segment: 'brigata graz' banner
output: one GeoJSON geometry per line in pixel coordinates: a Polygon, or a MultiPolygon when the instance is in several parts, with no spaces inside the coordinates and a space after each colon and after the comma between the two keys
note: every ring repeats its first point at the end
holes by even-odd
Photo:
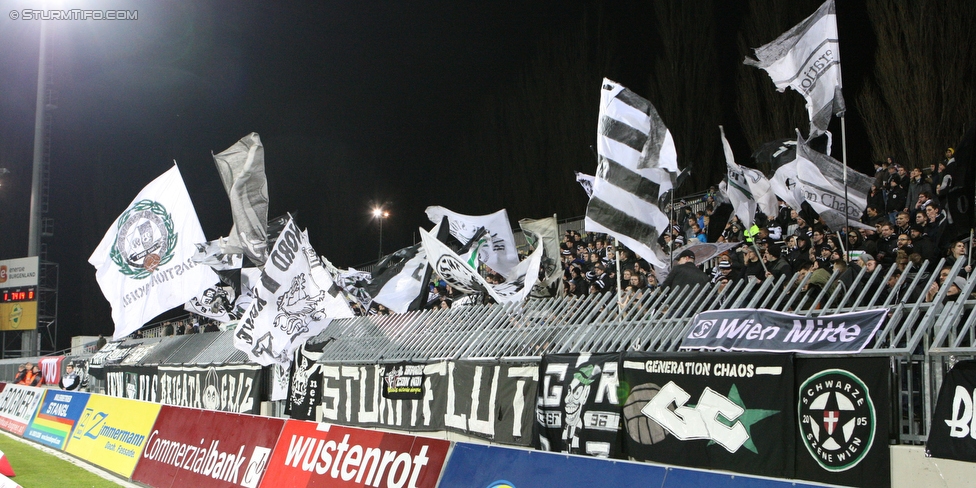
{"type": "Polygon", "coordinates": [[[177,406],[238,413],[260,414],[261,386],[261,367],[256,365],[235,365],[233,366],[158,366],[158,378],[159,403],[177,406]]]}
{"type": "Polygon", "coordinates": [[[680,353],[673,354],[628,352],[623,354],[620,374],[627,455],[636,460],[733,471],[776,477],[792,477],[794,470],[794,439],[795,420],[792,389],[794,380],[792,354],[714,354],[680,353]]]}
{"type": "Polygon", "coordinates": [[[890,367],[888,358],[839,358],[814,359],[798,357],[796,361],[797,420],[796,441],[796,478],[847,486],[890,486],[889,421],[890,412],[889,376],[890,367]]]}
{"type": "Polygon", "coordinates": [[[621,400],[618,396],[618,371],[619,353],[606,354],[561,354],[544,356],[540,367],[541,377],[537,395],[535,424],[539,449],[543,450],[617,458],[622,458],[621,419],[621,400]]]}
{"type": "Polygon", "coordinates": [[[527,445],[531,444],[532,408],[538,376],[538,366],[492,362],[456,361],[425,364],[422,372],[421,395],[419,399],[396,399],[384,398],[383,391],[389,377],[388,370],[395,376],[402,364],[353,366],[323,364],[321,368],[323,381],[322,420],[337,423],[362,427],[375,426],[414,431],[440,431],[449,430],[506,444],[527,445]]]}
{"type": "Polygon", "coordinates": [[[936,457],[976,463],[976,427],[973,423],[974,405],[973,399],[976,398],[976,360],[958,362],[945,376],[939,394],[926,444],[926,454],[936,457]]]}
{"type": "Polygon", "coordinates": [[[870,341],[887,316],[887,308],[842,314],[808,317],[769,310],[753,309],[732,309],[702,312],[696,315],[685,331],[680,349],[708,349],[728,351],[789,352],[827,354],[847,354],[860,352],[870,341]]]}

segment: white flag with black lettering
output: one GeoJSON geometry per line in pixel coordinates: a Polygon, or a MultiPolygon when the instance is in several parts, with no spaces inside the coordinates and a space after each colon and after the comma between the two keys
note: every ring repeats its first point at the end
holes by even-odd
{"type": "Polygon", "coordinates": [[[668,218],[661,210],[661,199],[671,189],[678,172],[676,150],[671,134],[650,102],[612,80],[604,79],[602,86],[598,127],[598,148],[599,162],[584,222],[584,230],[609,234],[655,266],[665,266],[657,241],[659,234],[666,230],[669,224],[668,218]]]}
{"type": "Polygon", "coordinates": [[[874,182],[873,178],[848,168],[842,163],[826,155],[813,150],[801,138],[797,145],[797,157],[796,162],[797,176],[804,192],[804,198],[832,230],[839,230],[848,225],[862,228],[873,229],[864,225],[858,222],[867,205],[867,197],[874,182]],[[845,196],[844,174],[847,170],[847,190],[845,196]]]}
{"type": "Polygon", "coordinates": [[[727,179],[720,184],[720,189],[729,199],[734,209],[735,214],[740,220],[746,229],[750,228],[753,224],[757,205],[743,168],[736,163],[730,145],[725,137],[723,127],[719,126],[720,134],[727,165],[727,179]]]}
{"type": "Polygon", "coordinates": [[[466,294],[486,292],[498,303],[505,303],[523,301],[537,282],[544,247],[539,247],[527,258],[518,264],[513,271],[513,277],[502,284],[491,285],[463,259],[455,253],[446,245],[438,240],[434,235],[420,228],[422,242],[435,273],[456,290],[466,294]]]}
{"type": "Polygon", "coordinates": [[[768,44],[754,49],[756,60],[745,58],[745,63],[765,70],[781,93],[789,86],[805,97],[811,124],[808,140],[825,132],[829,124],[831,115],[842,115],[846,109],[843,95],[838,36],[834,0],[827,0],[816,12],[768,44]]]}
{"type": "Polygon", "coordinates": [[[293,351],[307,339],[319,333],[335,318],[352,316],[339,287],[321,275],[327,275],[313,248],[309,245],[306,233],[299,231],[293,219],[289,219],[277,240],[269,256],[259,282],[252,291],[253,297],[249,308],[235,331],[234,343],[236,348],[246,353],[251,360],[266,366],[273,364],[288,365],[291,359],[293,351]]]}
{"type": "Polygon", "coordinates": [[[251,133],[241,139],[231,147],[213,157],[222,182],[230,200],[234,224],[226,241],[222,242],[225,246],[224,253],[243,253],[257,265],[263,265],[267,259],[268,195],[268,185],[265,171],[264,148],[257,133],[251,133]]]}
{"type": "Polygon", "coordinates": [[[218,281],[218,276],[210,267],[196,263],[192,258],[196,250],[195,243],[207,241],[204,234],[178,168],[174,166],[142,189],[125,211],[114,222],[88,260],[96,269],[96,278],[103,293],[112,306],[112,317],[115,324],[113,339],[118,340],[134,332],[156,316],[168,310],[182,305],[218,281]]]}
{"type": "Polygon", "coordinates": [[[463,244],[467,244],[476,234],[479,229],[483,227],[491,238],[486,240],[477,252],[480,260],[497,273],[507,278],[511,278],[519,261],[513,232],[505,208],[491,214],[479,216],[472,216],[460,214],[439,206],[430,206],[426,210],[429,220],[438,225],[446,215],[448,219],[451,235],[463,244]]]}

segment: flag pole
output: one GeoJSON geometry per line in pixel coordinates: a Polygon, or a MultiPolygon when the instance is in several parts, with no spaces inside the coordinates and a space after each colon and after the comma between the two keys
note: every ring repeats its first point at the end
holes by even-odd
{"type": "MultiPolygon", "coordinates": [[[[847,225],[847,232],[850,232],[850,223],[849,225],[850,216],[848,211],[849,207],[848,182],[848,169],[847,156],[846,133],[846,119],[844,115],[839,118],[841,119],[842,139],[842,156],[844,167],[844,179],[845,201],[845,222],[847,225]]],[[[843,258],[845,262],[849,262],[849,257],[845,251],[843,258]]],[[[843,249],[843,242],[840,243],[843,249]]]]}
{"type": "Polygon", "coordinates": [[[619,254],[619,243],[616,237],[614,237],[614,253],[616,265],[616,290],[618,309],[618,313],[622,318],[623,312],[623,303],[621,293],[621,274],[619,254]]]}

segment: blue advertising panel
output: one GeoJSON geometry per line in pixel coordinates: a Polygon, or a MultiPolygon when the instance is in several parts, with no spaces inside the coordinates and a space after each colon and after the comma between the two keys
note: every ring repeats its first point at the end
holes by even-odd
{"type": "Polygon", "coordinates": [[[662,486],[666,477],[666,467],[619,461],[611,461],[589,457],[464,443],[458,442],[454,447],[439,486],[482,488],[557,486],[561,488],[605,486],[662,486]]]}
{"type": "Polygon", "coordinates": [[[439,486],[457,488],[523,488],[545,486],[556,486],[563,488],[617,487],[621,486],[703,488],[727,487],[744,488],[801,488],[819,486],[795,481],[756,477],[732,473],[723,473],[581,456],[458,442],[453,448],[439,486]]]}
{"type": "Polygon", "coordinates": [[[48,446],[63,450],[74,426],[84,410],[89,398],[89,393],[55,390],[47,390],[40,407],[25,432],[24,437],[48,446]]]}

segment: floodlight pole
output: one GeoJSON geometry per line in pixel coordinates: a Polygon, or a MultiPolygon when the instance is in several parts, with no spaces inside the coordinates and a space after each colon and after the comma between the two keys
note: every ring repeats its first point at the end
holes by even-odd
{"type": "MultiPolygon", "coordinates": [[[[43,171],[45,131],[45,112],[47,108],[47,99],[45,90],[47,78],[47,21],[41,20],[40,25],[37,89],[35,111],[35,122],[32,181],[30,207],[28,251],[28,257],[38,257],[40,266],[40,254],[42,198],[41,190],[43,171]]],[[[40,336],[36,327],[34,330],[24,331],[21,336],[21,344],[22,354],[30,356],[36,356],[40,354],[40,336]]]]}

